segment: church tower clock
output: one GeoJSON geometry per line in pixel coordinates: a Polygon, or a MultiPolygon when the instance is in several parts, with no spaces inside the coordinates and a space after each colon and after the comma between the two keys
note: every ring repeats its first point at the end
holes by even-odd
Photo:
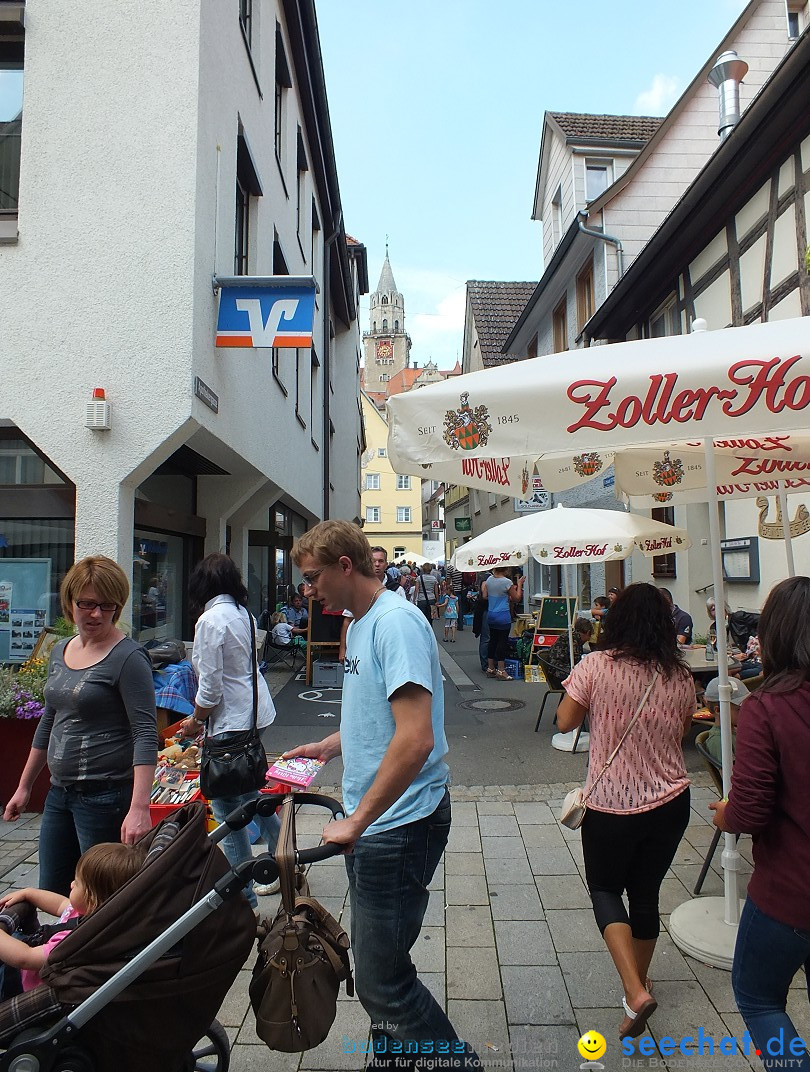
{"type": "Polygon", "coordinates": [[[364,333],[364,387],[366,391],[387,394],[389,381],[399,372],[410,366],[410,353],[411,341],[405,330],[404,300],[395,283],[389,259],[387,243],[386,254],[378,285],[370,300],[370,330],[364,333]]]}

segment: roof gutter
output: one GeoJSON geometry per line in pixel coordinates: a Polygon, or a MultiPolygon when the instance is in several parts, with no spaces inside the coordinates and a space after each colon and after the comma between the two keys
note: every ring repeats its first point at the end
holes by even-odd
{"type": "Polygon", "coordinates": [[[606,234],[604,232],[586,227],[582,221],[584,213],[579,213],[577,219],[579,231],[584,234],[615,246],[617,258],[617,268],[619,280],[623,276],[624,272],[623,257],[623,247],[620,239],[606,234]]]}

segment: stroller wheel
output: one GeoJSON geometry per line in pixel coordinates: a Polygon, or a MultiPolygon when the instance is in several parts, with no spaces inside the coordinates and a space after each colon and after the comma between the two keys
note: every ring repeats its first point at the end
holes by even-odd
{"type": "Polygon", "coordinates": [[[61,1052],[54,1063],[52,1072],[97,1072],[97,1065],[88,1052],[78,1047],[69,1046],[61,1052]]]}
{"type": "Polygon", "coordinates": [[[226,1031],[218,1021],[214,1020],[210,1025],[204,1036],[200,1039],[189,1056],[184,1067],[184,1072],[227,1072],[230,1062],[230,1044],[226,1031]]]}

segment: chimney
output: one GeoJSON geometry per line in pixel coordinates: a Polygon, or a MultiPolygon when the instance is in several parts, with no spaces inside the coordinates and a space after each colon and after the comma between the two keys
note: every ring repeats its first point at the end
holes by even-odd
{"type": "Polygon", "coordinates": [[[740,96],[739,89],[741,81],[749,69],[747,63],[739,58],[736,51],[730,50],[720,55],[707,77],[708,81],[719,90],[719,122],[718,133],[722,141],[726,138],[740,119],[740,96]]]}

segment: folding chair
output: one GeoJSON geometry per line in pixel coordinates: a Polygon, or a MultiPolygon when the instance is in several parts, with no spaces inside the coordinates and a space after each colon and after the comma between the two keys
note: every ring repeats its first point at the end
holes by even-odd
{"type": "MultiPolygon", "coordinates": [[[[542,701],[535,727],[535,732],[538,732],[546,702],[550,696],[555,695],[559,698],[567,694],[561,684],[554,685],[554,681],[560,681],[557,671],[548,664],[544,658],[537,656],[538,662],[546,678],[547,691],[542,701]]],[[[586,726],[587,716],[577,729],[571,753],[576,753],[581,735],[586,726]]],[[[556,723],[556,711],[553,722],[556,723]]]]}
{"type": "Polygon", "coordinates": [[[294,643],[287,645],[279,645],[272,642],[272,633],[268,632],[265,642],[262,657],[265,664],[265,671],[280,666],[290,671],[297,671],[296,661],[300,658],[302,667],[304,665],[306,649],[294,643]]]}
{"type": "MultiPolygon", "coordinates": [[[[705,729],[699,733],[695,739],[696,748],[702,757],[705,765],[713,780],[719,798],[723,798],[722,766],[708,751],[705,747],[705,743],[710,731],[705,729]]],[[[695,897],[700,893],[722,833],[719,827],[716,826],[712,841],[706,855],[701,871],[694,889],[695,897]]]]}

